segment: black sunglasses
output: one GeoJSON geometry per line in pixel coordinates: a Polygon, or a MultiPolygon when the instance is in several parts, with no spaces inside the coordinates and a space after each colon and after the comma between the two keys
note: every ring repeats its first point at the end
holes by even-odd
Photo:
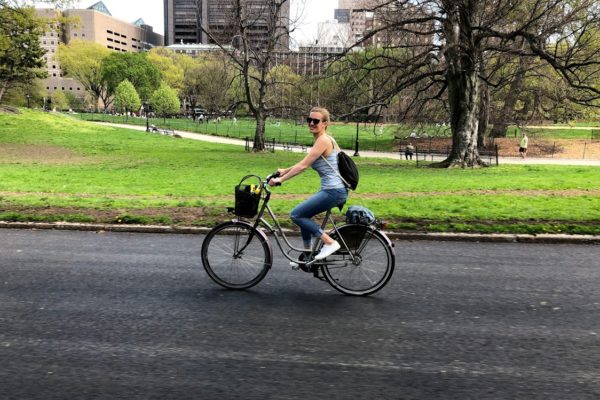
{"type": "Polygon", "coordinates": [[[321,122],[322,122],[322,120],[308,117],[307,116],[306,120],[308,124],[312,124],[317,125],[321,122]]]}

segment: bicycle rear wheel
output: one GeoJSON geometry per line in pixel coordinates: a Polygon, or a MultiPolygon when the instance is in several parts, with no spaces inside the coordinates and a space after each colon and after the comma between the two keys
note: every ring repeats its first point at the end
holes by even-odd
{"type": "Polygon", "coordinates": [[[223,287],[231,289],[246,289],[255,285],[265,277],[272,264],[272,252],[267,238],[263,233],[247,223],[239,221],[232,221],[221,224],[209,232],[202,245],[202,260],[204,268],[211,279],[223,287]]]}
{"type": "MultiPolygon", "coordinates": [[[[326,259],[326,263],[322,266],[323,274],[330,285],[340,292],[351,295],[368,295],[376,292],[385,286],[392,276],[395,266],[395,258],[391,244],[385,235],[374,229],[363,225],[349,224],[337,228],[342,238],[350,250],[350,255],[342,243],[342,249],[326,259]],[[340,265],[343,261],[347,265],[340,265]]],[[[335,231],[329,234],[340,242],[339,235],[335,231]]]]}

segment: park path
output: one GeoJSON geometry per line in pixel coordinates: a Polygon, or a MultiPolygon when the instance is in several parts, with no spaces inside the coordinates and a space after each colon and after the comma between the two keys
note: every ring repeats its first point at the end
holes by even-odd
{"type": "MultiPolygon", "coordinates": [[[[600,166],[600,160],[578,159],[546,158],[527,158],[523,159],[519,157],[499,157],[499,164],[549,165],[568,165],[591,166],[600,166]]],[[[209,142],[245,146],[246,144],[245,140],[195,133],[184,131],[175,130],[173,133],[187,139],[209,142]]],[[[389,152],[359,151],[360,157],[399,159],[403,158],[399,153],[389,152]]],[[[103,125],[135,130],[142,131],[146,130],[146,126],[142,126],[101,122],[95,122],[103,125]]],[[[303,152],[302,149],[294,147],[286,150],[296,152],[303,152]]],[[[276,145],[276,149],[284,150],[283,146],[276,145]]],[[[346,150],[351,154],[354,150],[346,150]]],[[[437,159],[441,160],[445,157],[438,157],[437,159]]],[[[426,160],[430,160],[429,156],[426,160]]]]}

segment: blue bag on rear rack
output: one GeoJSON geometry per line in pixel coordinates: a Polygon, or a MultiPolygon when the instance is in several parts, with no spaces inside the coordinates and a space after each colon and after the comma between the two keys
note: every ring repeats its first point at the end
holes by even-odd
{"type": "Polygon", "coordinates": [[[346,223],[353,224],[370,225],[376,222],[375,216],[372,211],[365,207],[361,206],[355,206],[357,205],[349,207],[346,213],[346,223]]]}

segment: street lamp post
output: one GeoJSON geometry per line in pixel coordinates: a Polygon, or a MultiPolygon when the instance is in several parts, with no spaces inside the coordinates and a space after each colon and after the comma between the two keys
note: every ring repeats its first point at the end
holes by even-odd
{"type": "Polygon", "coordinates": [[[149,121],[148,117],[149,111],[149,105],[147,101],[146,100],[143,104],[145,114],[146,118],[146,132],[150,132],[149,125],[149,121]]]}
{"type": "Polygon", "coordinates": [[[358,157],[360,156],[359,151],[359,126],[360,122],[361,121],[357,120],[356,129],[355,148],[355,152],[353,156],[358,157]]]}
{"type": "Polygon", "coordinates": [[[30,105],[30,97],[32,97],[28,94],[26,94],[27,103],[27,107],[30,108],[31,108],[30,105]]]}

